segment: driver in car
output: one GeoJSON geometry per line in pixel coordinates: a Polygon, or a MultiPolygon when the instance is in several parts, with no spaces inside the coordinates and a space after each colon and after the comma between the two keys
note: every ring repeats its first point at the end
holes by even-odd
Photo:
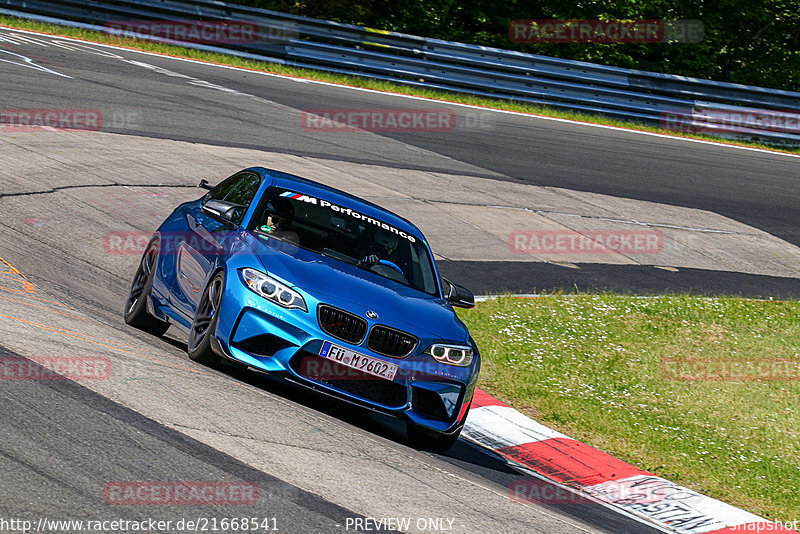
{"type": "Polygon", "coordinates": [[[291,241],[297,244],[299,237],[298,233],[288,229],[295,217],[294,208],[290,200],[282,197],[275,197],[270,200],[264,213],[263,224],[258,227],[259,232],[285,240],[291,241]]]}
{"type": "Polygon", "coordinates": [[[368,269],[379,263],[380,260],[387,260],[397,265],[398,259],[397,254],[398,236],[388,232],[380,231],[375,233],[373,240],[373,245],[368,254],[361,258],[358,263],[358,267],[363,267],[368,269]]]}

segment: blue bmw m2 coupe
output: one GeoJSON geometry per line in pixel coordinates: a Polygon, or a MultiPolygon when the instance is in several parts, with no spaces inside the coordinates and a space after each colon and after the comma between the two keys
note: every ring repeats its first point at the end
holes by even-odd
{"type": "Polygon", "coordinates": [[[409,440],[421,449],[446,450],[456,441],[466,419],[480,368],[479,350],[463,322],[456,315],[452,306],[470,308],[475,304],[471,292],[440,277],[429,246],[419,229],[408,221],[372,203],[314,181],[257,166],[237,173],[213,188],[202,181],[200,186],[210,190],[200,199],[180,205],[152,235],[135,275],[125,307],[124,320],[131,325],[161,336],[171,324],[188,332],[188,357],[209,366],[224,359],[269,373],[280,373],[293,382],[337,398],[406,420],[409,440]]]}

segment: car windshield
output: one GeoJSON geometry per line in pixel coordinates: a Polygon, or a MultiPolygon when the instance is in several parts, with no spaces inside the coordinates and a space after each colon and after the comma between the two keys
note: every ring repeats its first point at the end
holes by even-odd
{"type": "Polygon", "coordinates": [[[268,190],[250,222],[249,229],[264,238],[274,238],[291,243],[300,247],[350,264],[431,295],[437,295],[437,290],[433,266],[426,245],[416,237],[383,221],[368,216],[346,206],[341,206],[326,200],[283,189],[268,190]]]}

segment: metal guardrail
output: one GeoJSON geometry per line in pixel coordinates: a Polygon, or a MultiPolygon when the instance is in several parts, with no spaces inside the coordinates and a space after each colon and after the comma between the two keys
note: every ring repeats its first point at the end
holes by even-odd
{"type": "MultiPolygon", "coordinates": [[[[0,12],[24,18],[39,18],[102,31],[108,23],[117,21],[152,20],[178,21],[193,20],[244,22],[256,23],[268,37],[259,41],[210,45],[193,43],[187,46],[289,65],[377,79],[403,84],[535,104],[641,122],[694,130],[723,137],[744,137],[767,142],[800,145],[800,93],[608,66],[390,32],[209,0],[140,0],[92,1],[0,0],[0,12]]],[[[174,42],[167,39],[151,38],[159,41],[174,42]]]]}

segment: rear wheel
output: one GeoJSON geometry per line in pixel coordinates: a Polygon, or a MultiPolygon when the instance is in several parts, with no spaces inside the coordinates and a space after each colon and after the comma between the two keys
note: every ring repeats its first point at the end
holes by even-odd
{"type": "Polygon", "coordinates": [[[461,431],[461,428],[453,434],[443,434],[429,429],[413,423],[407,423],[407,434],[409,441],[414,447],[435,452],[443,453],[450,449],[457,441],[461,431]]]}
{"type": "Polygon", "coordinates": [[[150,314],[147,309],[147,300],[152,288],[159,252],[159,240],[152,240],[142,257],[133,280],[124,311],[124,319],[127,324],[159,336],[163,335],[169,327],[169,323],[161,320],[150,314]]]}
{"type": "Polygon", "coordinates": [[[224,273],[220,272],[213,277],[207,286],[200,300],[189,334],[187,347],[189,357],[193,360],[205,365],[213,366],[219,363],[220,359],[211,346],[211,339],[216,328],[225,282],[224,273]]]}

